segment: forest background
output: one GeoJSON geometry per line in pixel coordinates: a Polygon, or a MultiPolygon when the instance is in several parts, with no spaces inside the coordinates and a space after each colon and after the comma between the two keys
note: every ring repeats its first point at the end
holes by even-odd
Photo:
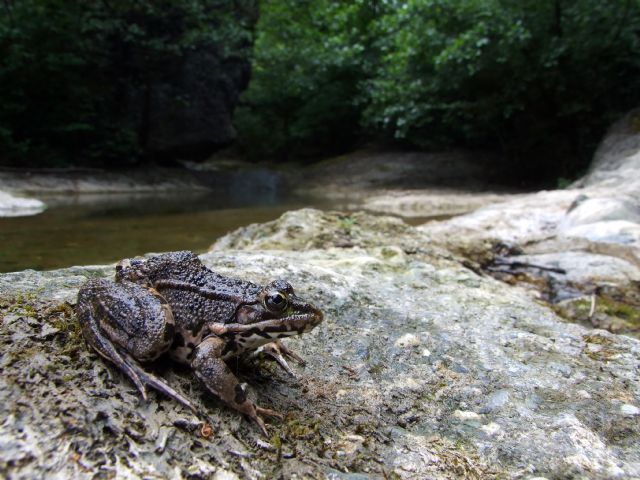
{"type": "Polygon", "coordinates": [[[640,0],[359,0],[343,2],[324,0],[221,0],[129,1],[5,0],[0,8],[0,165],[7,167],[52,167],[85,166],[117,168],[154,162],[170,163],[183,158],[203,159],[220,148],[233,144],[243,157],[256,160],[311,161],[373,143],[387,147],[424,150],[468,148],[498,153],[521,178],[556,181],[582,174],[607,126],[618,116],[640,104],[640,0]]]}

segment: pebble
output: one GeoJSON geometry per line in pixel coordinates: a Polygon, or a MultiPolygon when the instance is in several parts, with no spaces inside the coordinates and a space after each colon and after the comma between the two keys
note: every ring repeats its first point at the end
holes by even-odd
{"type": "Polygon", "coordinates": [[[397,347],[411,347],[416,346],[420,344],[420,340],[415,334],[407,333],[396,340],[394,344],[397,347]]]}
{"type": "Polygon", "coordinates": [[[465,421],[479,421],[481,418],[479,414],[475,412],[471,411],[468,411],[456,410],[453,414],[454,417],[460,420],[465,421]]]}
{"type": "Polygon", "coordinates": [[[640,415],[640,408],[630,404],[625,404],[620,407],[620,409],[621,413],[626,416],[635,416],[640,415]]]}
{"type": "Polygon", "coordinates": [[[495,422],[491,422],[491,423],[482,426],[481,428],[488,436],[492,436],[499,432],[501,430],[501,426],[495,422]]]}

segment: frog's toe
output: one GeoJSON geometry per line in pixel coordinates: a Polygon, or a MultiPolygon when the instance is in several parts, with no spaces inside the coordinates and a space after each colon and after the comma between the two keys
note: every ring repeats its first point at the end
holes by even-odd
{"type": "Polygon", "coordinates": [[[254,416],[250,417],[253,422],[258,426],[264,436],[267,437],[269,436],[267,431],[266,428],[264,421],[257,414],[254,416]]]}
{"type": "Polygon", "coordinates": [[[189,409],[198,416],[203,415],[202,411],[195,406],[191,401],[171,387],[165,381],[146,371],[138,364],[138,362],[125,352],[121,352],[125,363],[134,375],[133,379],[145,402],[147,398],[146,386],[149,386],[175,400],[189,409]]]}
{"type": "Polygon", "coordinates": [[[274,359],[282,369],[294,377],[295,374],[289,365],[286,359],[294,360],[299,364],[303,366],[305,365],[304,359],[284,345],[279,339],[275,341],[267,344],[256,351],[256,354],[262,352],[274,359]]]}
{"type": "Polygon", "coordinates": [[[264,408],[254,405],[254,413],[250,417],[258,426],[264,435],[268,437],[266,426],[263,420],[259,415],[265,416],[269,416],[278,418],[282,420],[284,417],[282,414],[274,410],[264,408]]]}
{"type": "Polygon", "coordinates": [[[259,415],[265,415],[281,419],[281,420],[284,419],[284,415],[274,410],[269,409],[257,406],[255,406],[256,413],[259,415]]]}

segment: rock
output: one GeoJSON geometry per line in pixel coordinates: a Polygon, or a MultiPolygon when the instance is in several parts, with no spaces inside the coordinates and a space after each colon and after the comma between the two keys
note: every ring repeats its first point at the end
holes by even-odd
{"type": "Polygon", "coordinates": [[[637,174],[640,169],[640,109],[634,109],[614,124],[608,131],[596,152],[588,174],[579,183],[585,187],[602,186],[617,189],[623,188],[631,193],[639,194],[640,189],[633,189],[640,181],[637,174]]]}
{"type": "Polygon", "coordinates": [[[419,251],[428,252],[434,256],[451,257],[450,253],[428,244],[427,237],[398,218],[385,216],[375,216],[360,212],[351,213],[335,212],[323,212],[316,209],[308,208],[287,212],[274,221],[261,224],[253,224],[230,233],[216,241],[210,249],[215,250],[239,249],[248,250],[304,250],[316,248],[331,248],[374,247],[382,249],[380,253],[390,260],[394,258],[401,261],[405,251],[415,252],[419,251]],[[388,247],[389,238],[397,238],[396,244],[388,247]]]}
{"type": "Polygon", "coordinates": [[[559,191],[542,191],[535,194],[521,195],[513,199],[483,207],[471,213],[440,222],[426,224],[419,229],[426,233],[436,242],[452,245],[458,242],[479,242],[490,239],[498,239],[503,242],[517,243],[528,242],[545,239],[556,234],[560,223],[564,218],[568,209],[580,194],[578,190],[561,190],[559,191]]]}
{"type": "MultiPolygon", "coordinates": [[[[235,131],[232,125],[232,113],[242,91],[247,87],[250,76],[250,64],[247,57],[241,58],[222,58],[220,50],[213,49],[207,44],[193,50],[178,58],[171,58],[173,64],[164,70],[165,74],[153,79],[150,86],[150,106],[147,145],[141,145],[149,155],[205,157],[216,149],[229,144],[235,139],[235,131]]],[[[134,85],[129,85],[132,104],[143,104],[146,93],[134,85]]],[[[141,116],[134,119],[142,126],[145,119],[141,116]]]]}
{"type": "MultiPolygon", "coordinates": [[[[167,192],[207,191],[208,183],[214,180],[211,175],[201,172],[191,172],[184,169],[153,167],[116,171],[104,171],[99,169],[11,171],[0,171],[0,188],[13,193],[69,197],[69,193],[78,194],[97,194],[114,193],[143,194],[167,192]]],[[[81,199],[91,196],[87,195],[81,199]]]]}
{"type": "Polygon", "coordinates": [[[620,407],[620,409],[621,413],[626,416],[636,416],[640,415],[640,408],[630,404],[625,404],[620,407]]]}
{"type": "Polygon", "coordinates": [[[426,234],[392,220],[358,215],[348,235],[343,230],[337,241],[347,239],[356,245],[337,247],[325,236],[340,216],[304,210],[261,227],[256,225],[234,233],[216,244],[248,250],[216,250],[201,256],[205,264],[219,272],[262,283],[277,277],[288,279],[300,294],[323,308],[326,322],[312,332],[286,344],[304,356],[308,365],[293,378],[265,360],[234,363],[252,396],[264,406],[287,413],[284,421],[268,420],[270,439],[264,439],[250,422],[207,396],[188,371],[159,362],[155,370],[207,412],[214,435],[202,437],[202,424],[178,404],[152,391],[144,403],[130,382],[82,345],[73,311],[63,302],[72,301],[83,278],[112,275],[112,266],[0,275],[2,366],[0,388],[0,473],[11,478],[40,478],[55,470],[61,477],[90,478],[98,473],[120,476],[255,478],[299,477],[332,478],[349,474],[355,478],[519,478],[525,475],[547,477],[632,478],[640,476],[640,424],[628,415],[634,398],[640,398],[640,341],[568,323],[522,291],[466,269],[453,255],[443,256],[440,249],[417,249],[426,234]],[[295,218],[308,219],[301,230],[289,231],[295,218]],[[273,250],[256,250],[250,238],[273,250]],[[279,244],[294,247],[297,251],[274,250],[279,244]],[[386,226],[395,236],[387,235],[379,227],[386,226]]]}
{"type": "Polygon", "coordinates": [[[596,243],[627,245],[640,248],[640,224],[625,220],[610,220],[608,221],[598,221],[584,225],[579,225],[571,227],[565,227],[560,234],[561,237],[572,238],[581,238],[596,243]]]}
{"type": "Polygon", "coordinates": [[[5,217],[26,216],[38,214],[45,210],[46,206],[42,201],[34,199],[22,198],[16,197],[6,192],[0,191],[0,217],[5,217]]]}
{"type": "Polygon", "coordinates": [[[469,213],[487,205],[503,202],[516,197],[515,195],[481,192],[474,192],[438,189],[411,191],[404,190],[396,191],[392,190],[379,194],[371,195],[364,200],[363,207],[368,210],[407,217],[420,217],[438,219],[469,213]]]}
{"type": "MultiPolygon", "coordinates": [[[[640,277],[640,132],[638,120],[640,111],[636,110],[614,125],[600,146],[589,174],[569,189],[518,195],[458,217],[438,222],[430,222],[418,228],[433,243],[470,259],[476,269],[488,272],[506,282],[525,286],[537,298],[555,302],[577,299],[595,292],[599,302],[615,302],[625,304],[633,311],[640,310],[640,301],[637,294],[640,277]]],[[[623,332],[638,331],[637,327],[626,317],[600,313],[589,318],[589,323],[623,332]]],[[[575,310],[562,307],[557,310],[568,315],[575,310]]],[[[577,321],[586,321],[581,313],[577,321]]]]}
{"type": "Polygon", "coordinates": [[[584,286],[591,291],[596,285],[610,283],[625,285],[635,282],[640,282],[640,268],[622,259],[605,255],[578,251],[561,251],[563,252],[526,255],[517,255],[517,261],[549,269],[546,273],[542,270],[542,274],[548,275],[553,282],[562,282],[577,286],[584,286]],[[563,271],[562,273],[551,270],[558,269],[563,271]]]}
{"type": "Polygon", "coordinates": [[[421,189],[430,186],[437,188],[447,184],[451,189],[471,191],[484,191],[493,185],[499,173],[499,165],[495,158],[483,153],[459,151],[429,152],[384,151],[374,147],[360,150],[349,154],[315,163],[310,167],[296,173],[292,172],[290,189],[302,194],[318,194],[323,197],[350,197],[362,191],[370,192],[379,189],[397,189],[404,190],[421,189]]]}
{"type": "Polygon", "coordinates": [[[618,197],[602,197],[598,198],[586,198],[581,200],[578,205],[568,210],[560,225],[560,229],[563,230],[573,227],[591,224],[599,222],[622,221],[626,221],[634,223],[640,223],[640,204],[630,199],[618,197]]]}

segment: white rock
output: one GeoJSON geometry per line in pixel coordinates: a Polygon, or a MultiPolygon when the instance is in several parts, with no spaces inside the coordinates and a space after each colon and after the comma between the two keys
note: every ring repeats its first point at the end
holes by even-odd
{"type": "Polygon", "coordinates": [[[604,197],[597,198],[588,198],[582,201],[574,208],[569,211],[561,223],[561,229],[565,229],[576,226],[592,224],[598,222],[623,220],[635,223],[640,223],[640,205],[628,198],[604,197]]]}
{"type": "Polygon", "coordinates": [[[395,345],[397,347],[402,347],[400,348],[408,347],[412,347],[420,345],[420,340],[415,334],[407,333],[396,340],[395,345]]]}
{"type": "Polygon", "coordinates": [[[5,192],[0,191],[0,217],[10,217],[34,215],[40,213],[47,207],[42,201],[34,199],[22,198],[16,197],[5,192]]]}
{"type": "Polygon", "coordinates": [[[481,427],[481,428],[488,436],[492,436],[496,434],[502,429],[500,425],[494,422],[490,423],[481,427]]]}

